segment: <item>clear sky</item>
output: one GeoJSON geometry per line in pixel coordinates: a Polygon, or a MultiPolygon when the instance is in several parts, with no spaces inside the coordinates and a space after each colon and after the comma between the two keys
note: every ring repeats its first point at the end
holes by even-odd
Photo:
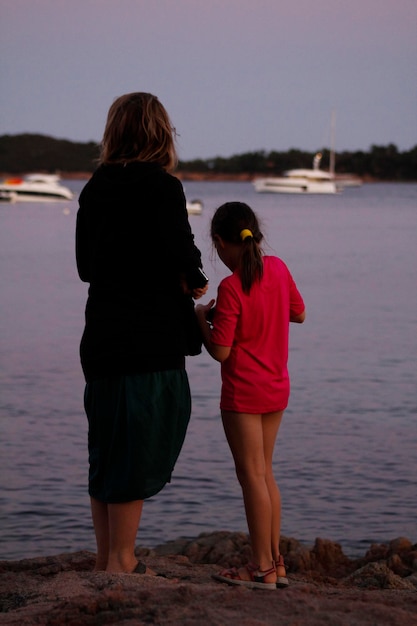
{"type": "Polygon", "coordinates": [[[181,159],[224,157],[257,150],[287,151],[291,147],[311,151],[330,145],[331,110],[336,110],[335,150],[368,150],[371,145],[395,144],[402,151],[417,145],[417,0],[0,0],[0,134],[39,133],[75,141],[100,141],[109,105],[120,94],[133,91],[148,91],[157,95],[166,107],[179,134],[178,146],[181,159]]]}

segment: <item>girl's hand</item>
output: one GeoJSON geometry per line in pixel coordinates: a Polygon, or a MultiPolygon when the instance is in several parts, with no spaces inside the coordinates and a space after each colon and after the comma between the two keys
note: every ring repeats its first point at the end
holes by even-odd
{"type": "Polygon", "coordinates": [[[226,360],[229,356],[231,351],[231,347],[214,344],[211,340],[212,327],[210,318],[215,302],[213,298],[208,304],[204,305],[200,304],[195,306],[195,310],[198,322],[202,332],[204,345],[210,355],[217,361],[222,362],[226,360]]]}
{"type": "Polygon", "coordinates": [[[209,315],[210,317],[210,312],[214,306],[216,300],[212,299],[211,299],[208,304],[202,305],[204,304],[198,304],[195,308],[196,314],[199,319],[203,319],[206,323],[208,320],[209,315]]]}

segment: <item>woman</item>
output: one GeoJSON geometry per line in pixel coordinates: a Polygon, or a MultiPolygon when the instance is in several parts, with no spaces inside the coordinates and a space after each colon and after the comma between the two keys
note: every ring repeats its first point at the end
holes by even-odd
{"type": "Polygon", "coordinates": [[[177,163],[174,141],[175,132],[165,109],[154,95],[140,92],[120,96],[110,107],[101,147],[100,165],[80,194],[76,233],[76,258],[80,279],[89,283],[84,332],[80,345],[81,362],[86,381],[85,406],[89,427],[89,492],[97,546],[96,571],[146,573],[146,565],[137,562],[134,551],[144,500],[158,493],[169,481],[184,440],[191,410],[190,392],[185,367],[185,355],[199,351],[190,349],[190,331],[195,320],[192,297],[198,298],[207,290],[200,279],[201,255],[195,244],[188,219],[184,194],[180,181],[169,173],[177,163]]]}

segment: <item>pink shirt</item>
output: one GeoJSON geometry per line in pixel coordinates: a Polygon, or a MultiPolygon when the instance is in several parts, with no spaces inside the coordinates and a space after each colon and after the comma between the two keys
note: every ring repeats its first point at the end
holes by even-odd
{"type": "Polygon", "coordinates": [[[288,269],[284,262],[278,257],[264,257],[264,271],[262,280],[253,284],[250,294],[245,294],[242,289],[239,274],[235,273],[223,279],[219,286],[211,339],[215,344],[231,347],[230,356],[221,364],[222,386],[220,407],[224,410],[242,413],[266,413],[285,409],[288,403],[289,393],[289,378],[287,370],[289,325],[290,315],[300,315],[304,310],[304,302],[288,269]]]}

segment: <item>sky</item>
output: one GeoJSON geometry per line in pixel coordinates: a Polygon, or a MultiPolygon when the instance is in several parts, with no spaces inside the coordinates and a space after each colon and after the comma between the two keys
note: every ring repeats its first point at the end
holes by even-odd
{"type": "Polygon", "coordinates": [[[157,95],[167,110],[178,133],[178,152],[181,160],[227,157],[247,152],[297,149],[315,151],[333,144],[337,152],[363,150],[392,143],[402,152],[417,145],[417,0],[4,0],[0,0],[0,134],[37,133],[78,142],[101,141],[109,106],[119,94],[144,90],[157,95]],[[335,116],[333,140],[331,130],[332,110],[335,116]]]}

